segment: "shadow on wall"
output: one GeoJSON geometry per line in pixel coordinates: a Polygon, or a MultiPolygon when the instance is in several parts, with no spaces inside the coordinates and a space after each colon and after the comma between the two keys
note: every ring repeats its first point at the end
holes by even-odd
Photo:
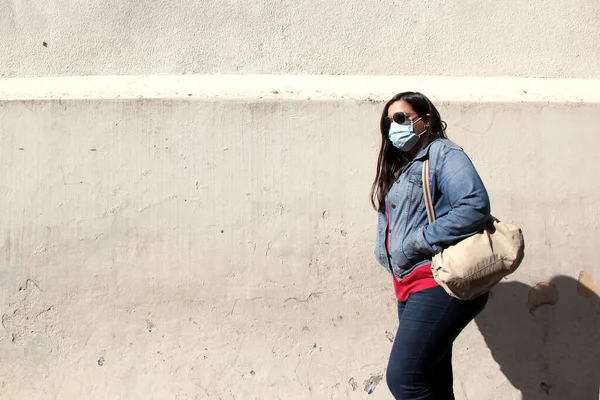
{"type": "Polygon", "coordinates": [[[486,310],[476,318],[476,322],[495,360],[499,365],[503,373],[514,387],[521,391],[523,400],[553,399],[568,400],[598,400],[600,380],[600,299],[590,275],[582,272],[578,280],[564,276],[558,276],[549,281],[532,287],[519,282],[504,282],[497,285],[494,289],[486,310]]]}

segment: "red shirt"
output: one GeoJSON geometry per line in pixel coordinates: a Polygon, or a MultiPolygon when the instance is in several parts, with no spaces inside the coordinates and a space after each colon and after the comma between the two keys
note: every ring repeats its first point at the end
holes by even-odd
{"type": "MultiPolygon", "coordinates": [[[[394,274],[392,272],[393,282],[396,298],[401,302],[406,302],[411,294],[439,286],[433,277],[431,269],[431,264],[427,264],[418,268],[401,281],[398,281],[394,274]]],[[[390,214],[388,209],[388,228],[386,246],[388,253],[390,252],[390,236],[391,231],[390,222],[390,214]]]]}
{"type": "Polygon", "coordinates": [[[399,282],[393,274],[393,281],[395,293],[399,302],[406,302],[411,294],[439,286],[433,277],[431,269],[431,264],[427,264],[418,268],[401,281],[399,282]]]}

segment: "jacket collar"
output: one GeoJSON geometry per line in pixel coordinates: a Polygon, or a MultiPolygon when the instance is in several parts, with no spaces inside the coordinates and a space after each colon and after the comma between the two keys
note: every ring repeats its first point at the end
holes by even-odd
{"type": "Polygon", "coordinates": [[[434,139],[434,140],[429,143],[429,144],[419,151],[415,157],[412,161],[418,160],[422,160],[426,158],[428,156],[429,150],[433,143],[439,139],[434,139]]]}

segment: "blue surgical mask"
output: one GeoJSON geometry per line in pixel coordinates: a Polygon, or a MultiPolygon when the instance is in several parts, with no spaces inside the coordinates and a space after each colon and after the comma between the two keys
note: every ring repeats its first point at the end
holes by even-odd
{"type": "MultiPolygon", "coordinates": [[[[389,138],[393,146],[403,151],[410,151],[417,143],[421,135],[426,132],[426,130],[417,135],[414,130],[413,121],[408,120],[403,124],[399,124],[393,121],[390,126],[389,133],[389,138]]],[[[418,122],[421,118],[420,118],[414,122],[418,122]]]]}

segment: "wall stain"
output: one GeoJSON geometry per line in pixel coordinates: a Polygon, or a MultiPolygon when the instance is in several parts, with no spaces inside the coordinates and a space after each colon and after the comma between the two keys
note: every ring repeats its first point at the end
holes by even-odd
{"type": "Polygon", "coordinates": [[[584,297],[588,299],[591,298],[597,294],[597,289],[592,275],[585,271],[581,271],[579,275],[577,286],[577,291],[579,296],[584,297]]]}
{"type": "Polygon", "coordinates": [[[14,309],[0,317],[1,325],[8,334],[11,339],[11,343],[18,345],[24,345],[33,338],[40,336],[47,338],[54,336],[55,322],[57,318],[57,311],[54,305],[47,304],[42,291],[35,281],[31,279],[27,279],[25,283],[19,289],[19,293],[18,297],[14,303],[9,303],[9,307],[14,309]]]}
{"type": "Polygon", "coordinates": [[[152,328],[153,330],[156,326],[153,322],[148,319],[146,319],[147,326],[148,332],[152,333],[152,328]]]}
{"type": "Polygon", "coordinates": [[[383,375],[372,375],[371,377],[367,379],[364,383],[364,391],[368,393],[368,394],[372,394],[377,386],[383,379],[383,375]]]}
{"type": "Polygon", "coordinates": [[[533,287],[529,292],[528,299],[528,306],[529,312],[533,315],[538,308],[543,305],[549,305],[553,306],[556,305],[559,299],[559,293],[555,285],[551,283],[542,282],[533,287]]]}
{"type": "Polygon", "coordinates": [[[358,385],[353,377],[351,377],[348,382],[352,388],[353,391],[357,391],[356,390],[358,386],[358,385]]]}
{"type": "Polygon", "coordinates": [[[386,330],[385,335],[390,342],[391,343],[393,343],[395,338],[395,337],[394,333],[391,332],[386,330]]]}
{"type": "Polygon", "coordinates": [[[307,298],[305,299],[300,299],[296,297],[291,297],[284,300],[284,304],[285,303],[291,300],[294,300],[299,303],[307,303],[311,301],[313,299],[317,299],[321,297],[322,293],[323,292],[311,292],[307,298]]]}
{"type": "Polygon", "coordinates": [[[544,391],[547,395],[550,395],[550,391],[552,387],[552,385],[545,382],[541,382],[540,385],[540,389],[544,391]]]}

